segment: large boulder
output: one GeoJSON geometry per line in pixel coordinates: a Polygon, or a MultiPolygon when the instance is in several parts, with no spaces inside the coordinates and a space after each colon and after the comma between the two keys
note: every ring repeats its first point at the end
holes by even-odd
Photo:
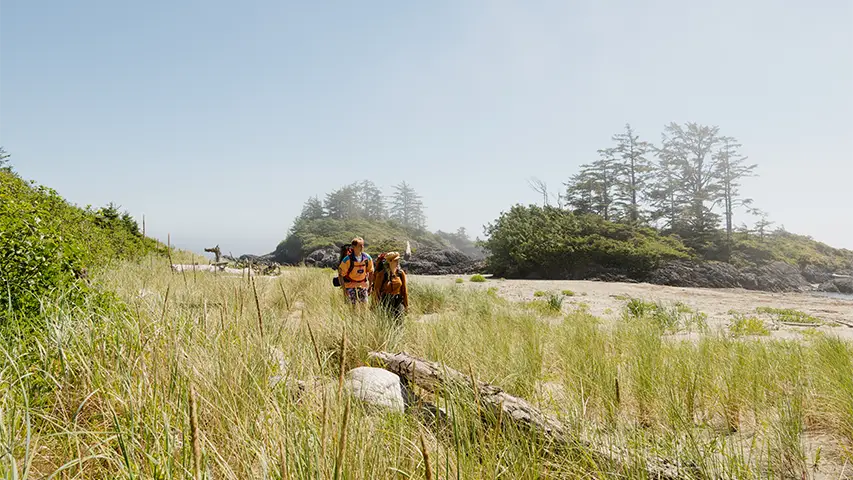
{"type": "Polygon", "coordinates": [[[398,375],[381,368],[367,367],[357,367],[346,373],[345,386],[347,392],[354,397],[372,405],[398,412],[403,412],[405,408],[404,395],[404,388],[398,375]]]}
{"type": "Polygon", "coordinates": [[[819,286],[818,290],[825,292],[836,293],[840,293],[853,295],[853,278],[838,277],[836,278],[832,278],[819,286]]]}
{"type": "Polygon", "coordinates": [[[462,275],[467,274],[482,273],[484,268],[484,262],[480,260],[476,260],[461,251],[454,249],[427,249],[414,252],[408,260],[404,262],[404,267],[406,271],[413,274],[428,275],[447,275],[451,274],[462,275]]]}
{"type": "Polygon", "coordinates": [[[812,265],[808,265],[803,268],[801,272],[804,278],[811,284],[822,284],[831,280],[832,278],[832,272],[822,268],[812,265]]]}
{"type": "Polygon", "coordinates": [[[339,262],[339,249],[332,247],[328,247],[316,250],[310,254],[304,259],[304,263],[308,266],[311,266],[321,268],[328,268],[337,269],[339,262]]]}
{"type": "Polygon", "coordinates": [[[805,291],[812,288],[810,284],[801,273],[799,269],[792,265],[781,261],[777,261],[763,266],[750,269],[744,273],[754,275],[755,280],[755,284],[754,288],[750,288],[744,285],[743,288],[766,291],[777,292],[784,292],[805,291]]]}
{"type": "Polygon", "coordinates": [[[685,260],[675,260],[665,264],[651,273],[649,282],[664,285],[684,287],[711,288],[734,288],[741,287],[740,278],[740,272],[732,265],[721,262],[697,262],[685,260]]]}

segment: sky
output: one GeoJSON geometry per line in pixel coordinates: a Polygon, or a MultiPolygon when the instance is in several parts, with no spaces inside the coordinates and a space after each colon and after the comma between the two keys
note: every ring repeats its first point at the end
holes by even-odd
{"type": "Polygon", "coordinates": [[[542,201],[526,182],[529,177],[541,178],[555,191],[629,122],[644,140],[659,142],[663,126],[671,122],[714,125],[739,141],[760,176],[745,180],[742,191],[781,226],[839,247],[853,248],[853,4],[850,0],[588,1],[439,0],[426,2],[152,0],[147,2],[3,0],[0,4],[0,140],[20,175],[52,187],[76,205],[117,203],[146,224],[147,234],[196,251],[218,243],[226,253],[266,253],[276,248],[308,196],[324,194],[353,180],[370,179],[387,189],[405,179],[424,199],[429,228],[455,231],[460,225],[476,236],[512,204],[542,201]]]}

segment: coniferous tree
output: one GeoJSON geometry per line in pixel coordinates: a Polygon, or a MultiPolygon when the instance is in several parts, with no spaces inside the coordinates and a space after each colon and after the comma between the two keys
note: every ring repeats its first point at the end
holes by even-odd
{"type": "Polygon", "coordinates": [[[9,163],[10,154],[0,145],[0,169],[5,170],[11,170],[9,163]]]}
{"type": "Polygon", "coordinates": [[[359,183],[357,189],[357,196],[362,217],[371,220],[385,220],[387,217],[387,209],[382,191],[370,180],[366,180],[359,183]]]}
{"type": "Polygon", "coordinates": [[[330,218],[337,219],[358,218],[360,214],[357,194],[357,190],[354,184],[350,184],[327,194],[325,201],[325,209],[327,214],[330,218]]]}
{"type": "Polygon", "coordinates": [[[567,185],[566,197],[569,205],[579,213],[595,213],[610,221],[619,216],[616,206],[616,198],[617,176],[619,168],[615,153],[612,149],[599,150],[600,159],[590,164],[581,165],[581,172],[574,176],[567,185]]]}
{"type": "Polygon", "coordinates": [[[727,244],[731,245],[733,226],[733,210],[739,207],[749,207],[752,203],[752,199],[742,197],[739,190],[741,178],[754,175],[756,164],[749,165],[745,164],[746,157],[739,155],[738,150],[741,146],[733,138],[724,137],[720,148],[715,155],[716,163],[716,175],[719,179],[721,186],[718,201],[723,203],[727,244]]]}
{"type": "Polygon", "coordinates": [[[658,152],[662,167],[675,177],[673,185],[664,185],[663,190],[675,189],[670,196],[671,201],[681,203],[672,213],[678,213],[679,217],[675,223],[685,229],[682,233],[696,242],[702,243],[719,223],[719,216],[712,209],[721,189],[721,184],[717,172],[717,160],[714,154],[722,142],[718,127],[705,126],[690,122],[684,126],[673,123],[665,127],[662,144],[658,152]]]}
{"type": "Polygon", "coordinates": [[[311,196],[304,204],[299,218],[305,220],[314,220],[322,218],[325,214],[324,208],[322,203],[317,196],[311,196]]]}
{"type": "Polygon", "coordinates": [[[592,177],[585,171],[581,171],[580,173],[573,175],[566,184],[566,192],[565,196],[567,205],[569,207],[578,214],[586,214],[595,213],[594,206],[594,202],[596,186],[592,177]]]}
{"type": "Polygon", "coordinates": [[[394,187],[394,192],[391,203],[391,218],[398,222],[406,228],[420,230],[425,227],[426,221],[422,200],[415,190],[404,181],[394,187]]]}
{"type": "Polygon", "coordinates": [[[653,167],[647,156],[652,148],[651,144],[640,140],[633,130],[630,124],[626,124],[624,133],[614,135],[612,139],[616,144],[612,153],[620,159],[617,176],[617,203],[625,213],[626,219],[629,223],[639,223],[643,216],[641,202],[653,167]]]}

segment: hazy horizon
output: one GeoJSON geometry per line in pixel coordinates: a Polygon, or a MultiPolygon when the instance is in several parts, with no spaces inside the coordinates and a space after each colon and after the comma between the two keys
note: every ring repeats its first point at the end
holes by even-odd
{"type": "Polygon", "coordinates": [[[225,253],[267,253],[282,240],[305,200],[356,180],[371,179],[386,191],[404,179],[423,196],[429,230],[466,228],[472,236],[483,236],[483,226],[516,203],[542,203],[526,179],[537,176],[556,190],[629,122],[643,139],[657,144],[665,124],[692,122],[719,126],[722,134],[737,138],[760,176],[744,180],[742,191],[778,225],[836,247],[853,248],[853,220],[849,198],[853,172],[853,2],[837,0],[809,4],[725,1],[707,4],[666,1],[573,5],[563,2],[435,2],[419,5],[390,4],[371,10],[343,2],[288,6],[265,0],[241,5],[195,1],[121,5],[103,0],[51,5],[50,10],[32,2],[4,2],[0,8],[0,144],[11,154],[13,167],[24,177],[53,188],[70,201],[83,206],[116,202],[140,220],[145,215],[148,235],[197,251],[218,243],[225,253]]]}

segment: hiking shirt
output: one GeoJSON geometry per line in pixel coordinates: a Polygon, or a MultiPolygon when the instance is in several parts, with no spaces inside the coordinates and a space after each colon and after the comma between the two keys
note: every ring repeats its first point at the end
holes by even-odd
{"type": "Polygon", "coordinates": [[[404,271],[398,269],[398,273],[389,278],[385,278],[386,275],[390,275],[390,272],[385,272],[379,276],[375,281],[379,283],[378,287],[375,282],[375,285],[379,298],[386,295],[398,295],[402,297],[403,305],[408,308],[408,296],[406,280],[406,275],[404,271]]]}
{"type": "Polygon", "coordinates": [[[341,262],[338,269],[340,278],[344,281],[344,288],[368,288],[369,284],[369,274],[373,272],[373,262],[371,256],[363,252],[360,258],[350,258],[355,256],[346,256],[341,262]],[[350,262],[354,262],[351,271],[350,270],[350,262]],[[345,278],[349,270],[350,272],[348,278],[345,278]]]}

